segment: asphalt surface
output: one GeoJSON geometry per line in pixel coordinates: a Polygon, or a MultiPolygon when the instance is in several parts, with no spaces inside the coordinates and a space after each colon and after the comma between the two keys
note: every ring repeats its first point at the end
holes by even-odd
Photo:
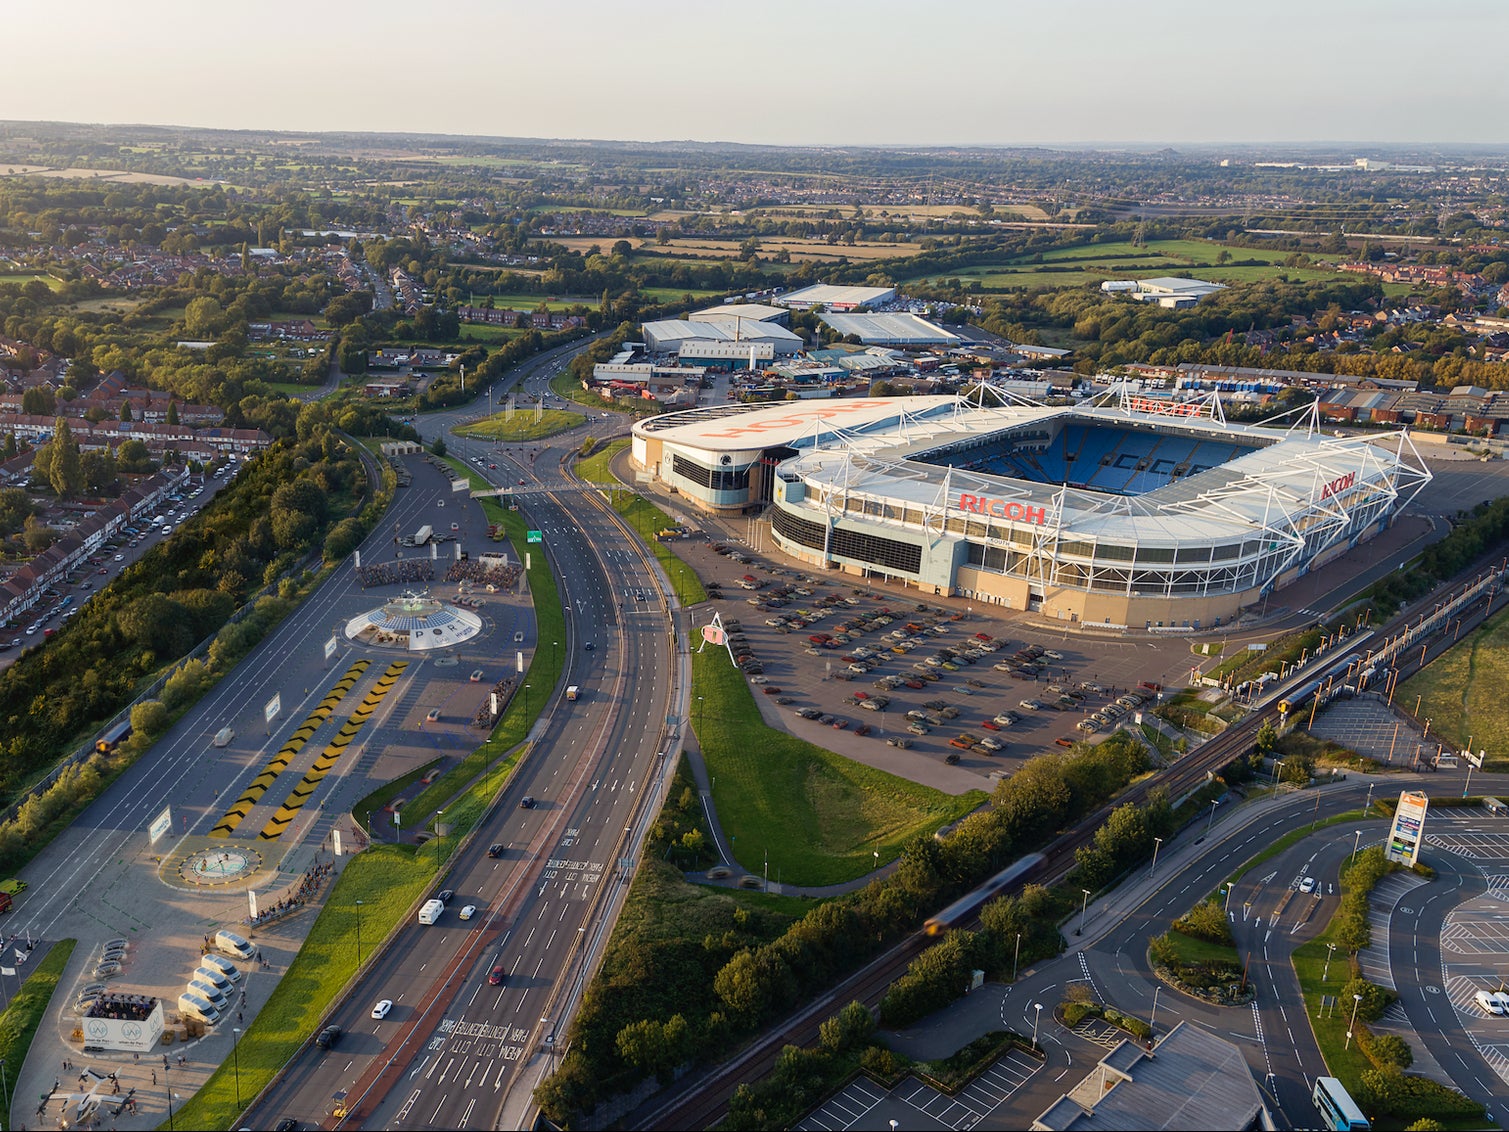
{"type": "MultiPolygon", "coordinates": [[[[684,686],[685,642],[672,642],[656,579],[609,513],[579,490],[560,490],[559,461],[583,440],[575,433],[554,442],[509,448],[448,436],[448,447],[486,477],[511,488],[555,567],[568,620],[567,640],[558,643],[567,664],[562,683],[581,686],[581,699],[568,703],[558,689],[530,737],[531,747],[495,811],[472,837],[449,874],[436,885],[457,891],[449,911],[434,926],[404,925],[331,1017],[348,1030],[336,1051],[306,1050],[248,1117],[269,1125],[286,1116],[312,1121],[330,1114],[333,1094],[347,1089],[353,1124],[412,1124],[446,1128],[517,1126],[533,1108],[528,1094],[553,1064],[554,1038],[570,1017],[632,872],[632,859],[668,770],[674,724],[668,724],[673,684],[684,686]],[[371,1006],[384,997],[396,1003],[386,1020],[371,1020],[371,1006]],[[463,924],[455,910],[475,902],[478,915],[463,924]],[[540,800],[532,810],[518,808],[525,793],[540,800]],[[506,847],[497,860],[484,851],[494,841],[506,847]],[[625,600],[629,590],[645,594],[643,601],[625,600]]],[[[447,428],[463,413],[421,418],[426,436],[447,428]]]]}

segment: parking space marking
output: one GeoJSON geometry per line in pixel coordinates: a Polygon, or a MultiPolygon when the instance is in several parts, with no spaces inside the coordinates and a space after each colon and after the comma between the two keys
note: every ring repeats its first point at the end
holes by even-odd
{"type": "Polygon", "coordinates": [[[910,1106],[956,1132],[973,1127],[1003,1104],[1042,1068],[1042,1063],[1014,1047],[997,1059],[956,1095],[950,1097],[912,1076],[906,1078],[889,1094],[867,1078],[859,1077],[793,1127],[804,1132],[846,1132],[888,1097],[910,1106]]]}

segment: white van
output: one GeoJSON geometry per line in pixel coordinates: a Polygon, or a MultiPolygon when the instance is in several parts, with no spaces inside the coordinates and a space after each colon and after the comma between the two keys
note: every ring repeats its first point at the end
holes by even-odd
{"type": "MultiPolygon", "coordinates": [[[[1479,990],[1474,995],[1474,1003],[1487,1014],[1501,1016],[1505,1014],[1505,1004],[1502,1000],[1499,993],[1491,991],[1479,990]]],[[[1509,998],[1509,994],[1503,997],[1509,998]]]]}
{"type": "Polygon", "coordinates": [[[228,995],[233,993],[233,985],[231,981],[216,969],[203,964],[191,976],[191,980],[201,982],[209,985],[222,995],[228,995]]]}
{"type": "Polygon", "coordinates": [[[219,972],[223,977],[233,982],[238,981],[241,977],[238,968],[226,958],[210,953],[206,953],[201,958],[200,967],[219,972]]]}
{"type": "Polygon", "coordinates": [[[437,922],[444,910],[445,905],[438,899],[429,899],[421,908],[418,914],[418,922],[423,925],[432,925],[437,922]]]}
{"type": "Polygon", "coordinates": [[[212,1004],[197,994],[186,992],[179,996],[178,1007],[181,1014],[211,1024],[218,1020],[219,1012],[212,1004]]]}
{"type": "Polygon", "coordinates": [[[217,949],[230,956],[245,961],[251,960],[257,951],[251,943],[244,938],[233,932],[225,930],[221,930],[216,933],[214,944],[217,949]]]}
{"type": "Polygon", "coordinates": [[[225,1011],[227,1003],[226,995],[219,989],[202,979],[196,978],[188,984],[186,993],[197,995],[212,1005],[219,1011],[225,1011]]]}

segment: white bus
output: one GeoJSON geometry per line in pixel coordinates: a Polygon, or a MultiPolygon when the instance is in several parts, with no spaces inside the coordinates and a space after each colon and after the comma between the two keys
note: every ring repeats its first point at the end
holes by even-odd
{"type": "Polygon", "coordinates": [[[1356,1103],[1338,1079],[1334,1077],[1321,1076],[1316,1079],[1313,1094],[1313,1102],[1323,1118],[1323,1126],[1336,1132],[1365,1132],[1370,1128],[1370,1124],[1356,1103]]]}

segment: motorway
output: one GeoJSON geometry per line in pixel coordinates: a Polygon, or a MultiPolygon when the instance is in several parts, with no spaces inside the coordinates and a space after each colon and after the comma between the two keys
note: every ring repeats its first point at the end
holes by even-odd
{"type": "MultiPolygon", "coordinates": [[[[554,1043],[584,987],[590,959],[605,939],[622,896],[669,760],[673,692],[684,696],[684,680],[659,582],[616,518],[592,493],[561,489],[560,461],[582,441],[577,431],[559,445],[510,450],[448,435],[448,448],[493,482],[509,486],[551,557],[568,622],[563,683],[582,687],[578,702],[555,696],[531,733],[529,750],[496,808],[462,848],[450,872],[435,886],[457,894],[437,925],[404,924],[328,1019],[347,1032],[328,1054],[308,1046],[246,1116],[253,1124],[268,1127],[287,1116],[307,1122],[329,1117],[336,1092],[347,1091],[347,1126],[518,1127],[533,1110],[528,1094],[553,1064],[554,1043]],[[370,1018],[372,1005],[385,997],[396,1005],[384,1021],[370,1018]],[[480,910],[472,922],[459,922],[456,910],[474,902],[480,910]],[[485,851],[492,841],[506,846],[496,860],[485,851]],[[532,810],[518,805],[526,793],[539,801],[532,810]],[[496,968],[502,968],[500,986],[489,981],[496,968]]],[[[418,425],[429,441],[469,413],[465,409],[422,417],[418,425]]],[[[530,366],[529,381],[536,390],[560,362],[530,366]]],[[[616,423],[600,416],[596,426],[610,431],[616,423]]]]}

